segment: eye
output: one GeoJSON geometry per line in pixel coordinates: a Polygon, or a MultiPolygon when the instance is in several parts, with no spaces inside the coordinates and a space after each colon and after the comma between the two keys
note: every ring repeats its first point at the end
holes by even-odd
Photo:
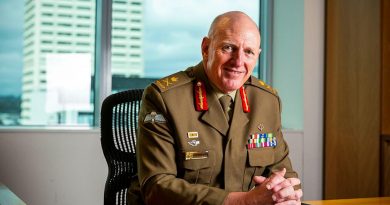
{"type": "Polygon", "coordinates": [[[254,50],[248,49],[244,51],[246,52],[245,53],[249,55],[254,55],[256,54],[252,51],[254,50]]]}
{"type": "Polygon", "coordinates": [[[233,46],[229,44],[228,45],[224,45],[222,48],[223,51],[228,52],[232,52],[233,50],[233,46]]]}

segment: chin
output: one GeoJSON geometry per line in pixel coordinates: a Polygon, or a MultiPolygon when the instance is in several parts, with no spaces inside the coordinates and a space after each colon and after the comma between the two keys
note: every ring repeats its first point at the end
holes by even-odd
{"type": "Polygon", "coordinates": [[[234,83],[229,82],[224,84],[225,91],[230,92],[231,92],[240,88],[241,86],[240,82],[232,82],[234,83]]]}

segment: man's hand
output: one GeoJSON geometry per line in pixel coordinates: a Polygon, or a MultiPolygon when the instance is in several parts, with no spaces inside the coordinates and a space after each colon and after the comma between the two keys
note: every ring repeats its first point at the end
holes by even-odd
{"type": "Polygon", "coordinates": [[[284,178],[286,171],[284,167],[282,171],[275,172],[268,178],[260,176],[255,176],[253,179],[256,185],[253,189],[248,192],[233,192],[229,194],[225,201],[224,205],[228,205],[232,204],[237,205],[273,204],[280,205],[301,205],[300,199],[303,193],[301,189],[297,190],[294,190],[293,186],[301,184],[299,178],[284,178]]]}
{"type": "Polygon", "coordinates": [[[300,184],[300,180],[297,178],[284,178],[285,172],[286,174],[286,170],[284,167],[283,170],[276,172],[268,178],[267,178],[260,176],[255,176],[253,179],[256,184],[259,185],[265,184],[266,188],[271,191],[272,191],[272,198],[274,202],[278,205],[296,204],[300,204],[300,198],[301,198],[303,194],[301,189],[295,190],[294,191],[294,186],[300,184]]]}
{"type": "MultiPolygon", "coordinates": [[[[272,198],[273,191],[267,189],[266,187],[266,183],[259,183],[258,185],[254,187],[251,191],[247,192],[233,192],[229,194],[225,200],[224,205],[255,205],[259,204],[266,205],[272,205],[275,203],[272,198]]],[[[261,178],[264,182],[266,178],[261,178]]]]}

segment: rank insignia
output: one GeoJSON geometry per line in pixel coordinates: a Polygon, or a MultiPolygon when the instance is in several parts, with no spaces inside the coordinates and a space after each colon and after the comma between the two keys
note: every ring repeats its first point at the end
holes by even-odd
{"type": "Polygon", "coordinates": [[[265,133],[261,134],[257,133],[256,134],[252,134],[250,135],[248,140],[247,147],[249,149],[267,147],[276,147],[277,143],[276,136],[273,135],[273,133],[265,133]]]}
{"type": "Polygon", "coordinates": [[[164,89],[165,89],[172,85],[176,82],[178,81],[178,77],[172,76],[174,77],[169,77],[156,81],[156,84],[160,87],[164,89]]]}
{"type": "Polygon", "coordinates": [[[190,144],[192,146],[196,146],[200,144],[200,141],[198,140],[192,140],[187,143],[190,144]]]}
{"type": "Polygon", "coordinates": [[[144,123],[165,123],[166,121],[163,115],[162,114],[158,114],[154,111],[150,112],[152,113],[146,115],[144,121],[144,123]]]}
{"type": "Polygon", "coordinates": [[[207,96],[206,93],[205,84],[201,81],[197,81],[194,86],[194,94],[196,111],[204,111],[208,110],[207,96]]]}
{"type": "Polygon", "coordinates": [[[259,80],[259,84],[267,90],[274,94],[277,94],[277,90],[273,88],[272,87],[261,80],[259,80]]]}

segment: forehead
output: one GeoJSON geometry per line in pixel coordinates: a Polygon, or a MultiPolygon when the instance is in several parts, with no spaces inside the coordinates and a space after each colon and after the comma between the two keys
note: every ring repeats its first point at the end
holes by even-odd
{"type": "Polygon", "coordinates": [[[246,29],[242,27],[237,27],[235,28],[231,28],[223,29],[216,31],[214,35],[213,34],[213,39],[217,44],[221,43],[225,43],[242,44],[246,46],[256,48],[260,48],[260,38],[259,33],[257,29],[246,29]]]}
{"type": "Polygon", "coordinates": [[[245,16],[239,15],[232,18],[220,18],[213,26],[213,31],[209,37],[213,38],[216,42],[225,41],[233,41],[239,43],[244,43],[251,44],[250,46],[256,47],[260,47],[260,33],[258,28],[256,24],[249,18],[245,16]]]}

